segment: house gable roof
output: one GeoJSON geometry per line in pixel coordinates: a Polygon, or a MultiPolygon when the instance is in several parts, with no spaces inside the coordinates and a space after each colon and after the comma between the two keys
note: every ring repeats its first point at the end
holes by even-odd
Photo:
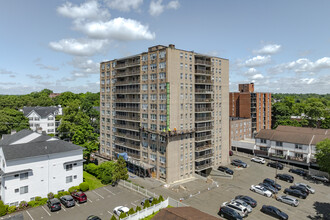
{"type": "Polygon", "coordinates": [[[46,118],[47,117],[51,114],[55,115],[55,112],[58,111],[58,107],[52,107],[54,106],[48,107],[42,107],[39,106],[35,107],[23,107],[23,112],[25,116],[27,116],[32,112],[34,111],[35,112],[42,118],[46,118]]]}

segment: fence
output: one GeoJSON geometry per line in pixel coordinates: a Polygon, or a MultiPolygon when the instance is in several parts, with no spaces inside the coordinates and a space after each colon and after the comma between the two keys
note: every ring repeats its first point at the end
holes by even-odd
{"type": "Polygon", "coordinates": [[[156,194],[141,187],[132,183],[133,182],[128,182],[124,180],[120,180],[119,183],[119,185],[124,186],[124,187],[134,191],[143,195],[147,197],[153,197],[158,198],[158,194],[157,196],[156,194]]]}
{"type": "Polygon", "coordinates": [[[169,201],[170,198],[169,198],[164,201],[160,203],[154,205],[150,207],[144,209],[128,216],[128,217],[122,219],[125,220],[138,220],[146,217],[160,210],[160,209],[168,207],[170,205],[171,205],[169,201]]]}
{"type": "Polygon", "coordinates": [[[328,178],[329,180],[330,176],[327,172],[326,172],[318,170],[317,170],[310,168],[309,169],[309,175],[313,175],[324,176],[328,178]]]}

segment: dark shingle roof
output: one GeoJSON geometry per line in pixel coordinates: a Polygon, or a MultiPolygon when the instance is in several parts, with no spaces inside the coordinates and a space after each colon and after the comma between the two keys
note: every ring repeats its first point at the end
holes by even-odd
{"type": "Polygon", "coordinates": [[[265,139],[273,141],[277,141],[291,143],[301,144],[308,145],[310,144],[315,145],[319,142],[327,138],[329,138],[330,140],[330,135],[327,131],[327,129],[304,128],[299,127],[285,126],[280,126],[275,130],[267,129],[263,129],[259,131],[255,138],[265,139]]]}
{"type": "Polygon", "coordinates": [[[23,107],[23,112],[25,116],[29,115],[32,111],[34,111],[43,118],[47,117],[50,114],[54,114],[54,112],[58,110],[58,107],[42,107],[36,106],[38,107],[23,107]]]}
{"type": "Polygon", "coordinates": [[[23,130],[22,130],[16,133],[11,135],[7,135],[2,137],[4,139],[0,140],[0,146],[3,145],[8,145],[17,141],[33,133],[33,132],[34,131],[25,129],[23,130]]]}
{"type": "Polygon", "coordinates": [[[82,147],[65,141],[59,140],[55,140],[53,141],[29,142],[28,143],[11,145],[7,145],[1,146],[4,153],[4,158],[5,156],[6,161],[14,160],[24,158],[53,154],[77,150],[82,150],[83,148],[82,147]]]}

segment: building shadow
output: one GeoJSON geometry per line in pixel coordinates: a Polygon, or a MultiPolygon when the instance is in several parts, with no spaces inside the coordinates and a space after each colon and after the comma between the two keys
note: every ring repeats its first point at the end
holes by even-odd
{"type": "Polygon", "coordinates": [[[316,212],[316,215],[314,216],[310,216],[312,215],[307,216],[308,219],[315,220],[330,220],[330,203],[315,202],[314,204],[314,208],[316,212]]]}

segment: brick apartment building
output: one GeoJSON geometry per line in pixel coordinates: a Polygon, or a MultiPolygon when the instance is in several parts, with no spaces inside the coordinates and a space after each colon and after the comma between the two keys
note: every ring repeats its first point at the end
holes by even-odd
{"type": "Polygon", "coordinates": [[[190,51],[176,49],[174,45],[164,46],[158,45],[149,48],[148,51],[128,57],[108,61],[100,63],[100,130],[100,147],[99,158],[107,160],[116,158],[119,153],[127,153],[129,166],[139,170],[148,169],[153,177],[164,180],[168,183],[191,177],[195,173],[208,173],[211,168],[228,163],[229,139],[229,115],[228,110],[229,90],[229,60],[200,54],[190,51]]]}
{"type": "Polygon", "coordinates": [[[251,118],[252,123],[251,130],[251,136],[254,137],[256,133],[263,129],[271,129],[271,93],[258,93],[254,92],[254,82],[249,84],[239,84],[239,92],[231,92],[229,95],[229,115],[232,117],[251,118]]]}
{"type": "Polygon", "coordinates": [[[236,141],[243,140],[246,138],[251,138],[251,127],[252,123],[251,122],[251,118],[240,118],[230,117],[230,124],[229,122],[230,130],[230,139],[231,141],[234,140],[236,141]]]}

